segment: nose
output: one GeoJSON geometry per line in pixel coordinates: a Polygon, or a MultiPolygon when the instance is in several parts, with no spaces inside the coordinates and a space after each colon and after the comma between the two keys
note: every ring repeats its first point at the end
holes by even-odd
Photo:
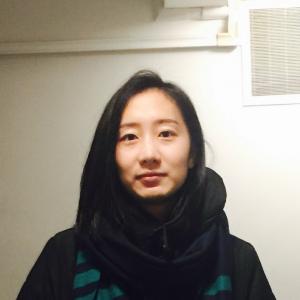
{"type": "Polygon", "coordinates": [[[140,161],[141,166],[151,169],[153,169],[159,166],[161,161],[159,150],[155,142],[150,138],[145,138],[141,144],[140,155],[139,159],[140,161]]]}

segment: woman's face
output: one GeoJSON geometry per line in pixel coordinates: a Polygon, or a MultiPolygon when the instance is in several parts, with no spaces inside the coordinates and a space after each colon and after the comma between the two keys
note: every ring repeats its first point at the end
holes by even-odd
{"type": "Polygon", "coordinates": [[[120,178],[125,187],[130,191],[141,198],[161,199],[174,193],[184,182],[187,176],[188,169],[191,164],[190,155],[190,140],[189,133],[180,111],[173,100],[160,90],[152,88],[147,90],[132,97],[128,102],[122,115],[119,132],[119,136],[116,148],[116,161],[118,168],[120,178]]]}

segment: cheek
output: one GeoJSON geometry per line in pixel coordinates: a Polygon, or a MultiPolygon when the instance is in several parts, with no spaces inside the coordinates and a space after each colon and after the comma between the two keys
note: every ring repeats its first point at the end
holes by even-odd
{"type": "Polygon", "coordinates": [[[120,148],[117,147],[115,156],[116,162],[121,179],[128,178],[133,172],[134,165],[133,162],[133,158],[129,151],[124,151],[124,149],[120,148]]]}
{"type": "Polygon", "coordinates": [[[188,141],[184,140],[179,143],[178,143],[168,150],[166,154],[165,155],[166,158],[169,162],[171,164],[179,169],[186,169],[188,168],[188,164],[190,157],[190,147],[188,141]]]}
{"type": "Polygon", "coordinates": [[[171,173],[170,174],[173,178],[174,181],[178,184],[182,184],[185,180],[186,179],[189,168],[190,152],[190,147],[183,143],[177,147],[176,151],[169,152],[167,156],[165,157],[167,158],[171,173]]]}
{"type": "Polygon", "coordinates": [[[184,153],[180,153],[180,155],[178,155],[179,150],[176,152],[174,151],[167,154],[166,159],[166,165],[167,163],[170,178],[173,178],[173,181],[181,184],[181,183],[185,181],[188,171],[189,156],[189,152],[184,153]]]}

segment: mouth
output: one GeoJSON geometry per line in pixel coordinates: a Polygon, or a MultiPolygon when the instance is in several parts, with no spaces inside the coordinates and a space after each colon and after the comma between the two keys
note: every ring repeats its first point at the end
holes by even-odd
{"type": "Polygon", "coordinates": [[[136,176],[137,180],[139,180],[144,186],[149,188],[158,186],[160,183],[161,179],[167,175],[166,173],[150,172],[146,172],[148,173],[141,174],[136,176]]]}
{"type": "Polygon", "coordinates": [[[168,174],[160,172],[159,172],[149,172],[141,174],[140,174],[136,176],[136,179],[140,180],[138,179],[149,178],[164,177],[168,174]]]}

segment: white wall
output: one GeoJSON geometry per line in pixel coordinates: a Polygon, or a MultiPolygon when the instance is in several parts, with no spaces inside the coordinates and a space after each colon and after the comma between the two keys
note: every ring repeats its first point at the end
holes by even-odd
{"type": "Polygon", "coordinates": [[[134,72],[142,68],[149,68],[159,72],[163,78],[176,82],[184,88],[194,101],[207,139],[214,152],[209,152],[208,163],[223,176],[228,191],[227,212],[232,233],[251,242],[256,248],[277,299],[297,300],[300,282],[298,276],[300,243],[298,234],[300,205],[298,201],[300,194],[300,186],[297,181],[300,177],[300,144],[298,136],[300,105],[248,107],[242,107],[241,72],[241,49],[212,48],[204,49],[116,52],[68,54],[1,56],[0,61],[0,245],[1,252],[0,261],[0,299],[14,299],[31,266],[48,238],[57,231],[72,226],[75,217],[79,190],[79,180],[94,129],[105,103],[116,89],[134,72]]]}

